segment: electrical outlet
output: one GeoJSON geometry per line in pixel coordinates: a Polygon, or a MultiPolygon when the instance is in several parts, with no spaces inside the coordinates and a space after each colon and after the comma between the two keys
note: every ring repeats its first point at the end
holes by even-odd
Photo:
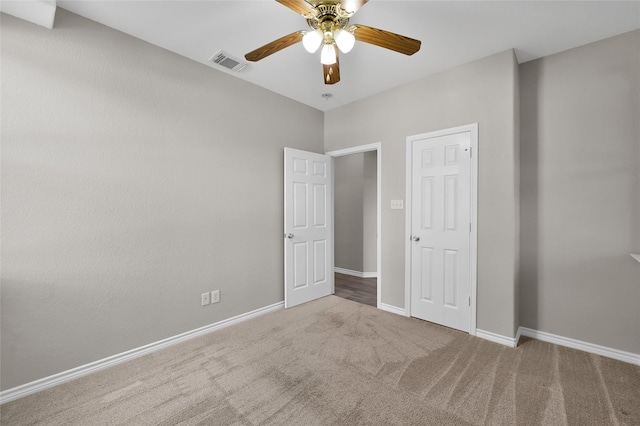
{"type": "Polygon", "coordinates": [[[210,293],[208,292],[204,293],[202,293],[201,298],[201,302],[202,306],[205,306],[211,303],[210,297],[210,293]]]}
{"type": "Polygon", "coordinates": [[[220,301],[220,292],[219,290],[215,290],[211,292],[211,302],[212,304],[217,303],[220,301]]]}

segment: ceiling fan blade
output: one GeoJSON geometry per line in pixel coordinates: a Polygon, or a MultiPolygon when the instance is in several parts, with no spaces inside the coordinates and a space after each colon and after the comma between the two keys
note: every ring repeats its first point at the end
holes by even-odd
{"type": "Polygon", "coordinates": [[[298,13],[307,18],[312,16],[315,10],[313,6],[304,0],[275,0],[279,3],[287,7],[297,13],[298,13]]]}
{"type": "Polygon", "coordinates": [[[297,31],[273,41],[265,45],[246,54],[245,58],[249,61],[255,62],[265,58],[270,55],[301,41],[304,34],[304,31],[297,31]]]}
{"type": "Polygon", "coordinates": [[[324,82],[326,85],[330,85],[340,82],[340,77],[339,60],[336,56],[336,63],[331,65],[323,65],[323,70],[324,82]]]}
{"type": "Polygon", "coordinates": [[[356,39],[356,40],[371,44],[395,51],[407,55],[411,55],[419,51],[421,45],[421,41],[387,31],[362,25],[355,24],[353,27],[353,33],[356,39]]]}
{"type": "Polygon", "coordinates": [[[351,15],[358,11],[358,10],[368,2],[368,0],[342,0],[340,5],[342,9],[346,12],[351,15]]]}

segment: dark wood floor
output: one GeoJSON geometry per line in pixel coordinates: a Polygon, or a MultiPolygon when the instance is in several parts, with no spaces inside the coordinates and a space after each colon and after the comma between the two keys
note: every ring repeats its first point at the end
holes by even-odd
{"type": "Polygon", "coordinates": [[[377,307],[377,278],[361,278],[345,274],[335,273],[335,295],[344,298],[361,303],[377,307]]]}

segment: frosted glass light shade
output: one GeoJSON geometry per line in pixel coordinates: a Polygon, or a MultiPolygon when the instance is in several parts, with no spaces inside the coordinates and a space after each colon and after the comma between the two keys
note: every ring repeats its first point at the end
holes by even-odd
{"type": "Polygon", "coordinates": [[[335,64],[337,59],[336,56],[335,45],[333,44],[324,44],[324,45],[321,52],[321,63],[325,65],[330,65],[335,64]]]}
{"type": "Polygon", "coordinates": [[[318,49],[322,43],[323,39],[323,34],[321,30],[317,29],[316,30],[307,32],[302,38],[302,42],[305,49],[310,53],[315,53],[318,49]]]}
{"type": "Polygon", "coordinates": [[[348,53],[353,47],[355,43],[355,36],[351,32],[341,29],[337,29],[334,33],[334,38],[337,45],[340,50],[344,53],[348,53]]]}

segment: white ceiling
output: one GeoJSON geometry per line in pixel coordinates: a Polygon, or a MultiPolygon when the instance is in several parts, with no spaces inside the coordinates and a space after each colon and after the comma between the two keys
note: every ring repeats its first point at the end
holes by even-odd
{"type": "MultiPolygon", "coordinates": [[[[441,71],[512,48],[521,63],[635,29],[640,28],[640,1],[392,1],[372,0],[351,18],[351,22],[380,28],[422,40],[422,49],[411,57],[359,42],[351,52],[340,56],[341,82],[331,86],[324,85],[319,54],[308,54],[300,44],[292,46],[256,63],[252,63],[240,72],[223,71],[321,110],[325,111],[441,71]],[[331,99],[322,98],[322,93],[332,93],[331,99]]],[[[221,49],[243,60],[244,54],[277,38],[307,27],[304,18],[274,0],[244,1],[85,1],[57,0],[58,6],[219,70],[207,60],[221,49]]]]}

